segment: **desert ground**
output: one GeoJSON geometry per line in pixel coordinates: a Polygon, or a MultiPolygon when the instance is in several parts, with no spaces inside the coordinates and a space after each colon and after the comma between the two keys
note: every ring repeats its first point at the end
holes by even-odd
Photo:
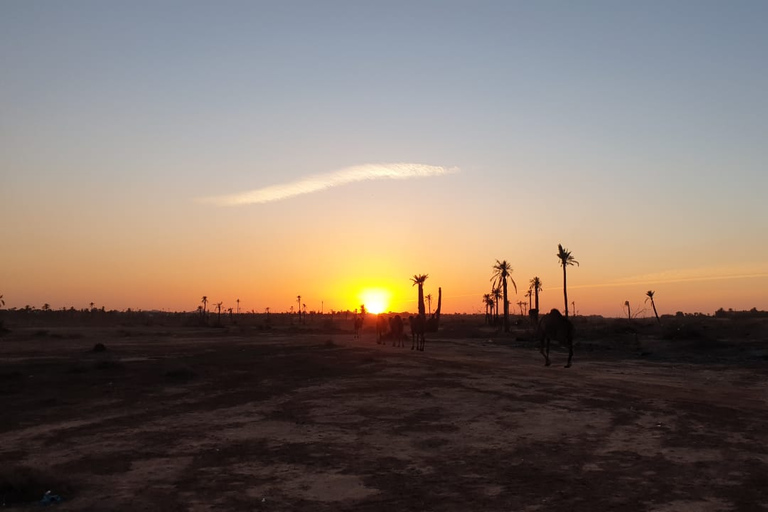
{"type": "Polygon", "coordinates": [[[353,336],[351,318],[266,326],[259,320],[231,322],[217,328],[162,321],[30,322],[7,320],[0,346],[0,499],[7,510],[38,508],[45,492],[62,499],[49,506],[64,511],[220,511],[224,510],[311,511],[715,511],[768,510],[768,321],[665,317],[660,328],[652,318],[640,321],[575,319],[577,344],[573,368],[565,369],[566,352],[553,348],[553,366],[545,367],[532,331],[521,318],[508,334],[483,324],[483,316],[445,316],[439,332],[428,336],[424,353],[377,342],[371,318],[358,339],[353,336]]]}

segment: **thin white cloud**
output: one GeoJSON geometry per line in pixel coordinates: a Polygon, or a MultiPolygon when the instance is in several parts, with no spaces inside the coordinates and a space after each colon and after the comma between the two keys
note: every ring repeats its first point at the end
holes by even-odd
{"type": "Polygon", "coordinates": [[[386,179],[407,179],[439,176],[459,172],[457,167],[450,168],[411,163],[387,163],[385,164],[367,164],[345,168],[333,172],[314,175],[292,182],[270,186],[250,191],[228,195],[218,196],[200,199],[203,202],[223,206],[230,206],[271,202],[320,191],[345,184],[363,181],[386,179]]]}

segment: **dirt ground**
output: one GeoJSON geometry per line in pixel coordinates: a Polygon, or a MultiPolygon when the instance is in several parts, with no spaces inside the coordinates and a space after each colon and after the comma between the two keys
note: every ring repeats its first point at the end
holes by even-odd
{"type": "Polygon", "coordinates": [[[63,511],[207,511],[211,510],[392,511],[697,511],[768,510],[768,384],[765,357],[720,357],[710,361],[661,350],[661,341],[648,340],[644,355],[597,349],[586,342],[577,348],[573,368],[563,369],[566,353],[553,350],[553,365],[546,368],[534,345],[521,337],[430,337],[424,353],[377,343],[369,330],[358,340],[350,334],[255,332],[209,329],[147,327],[130,331],[102,328],[15,330],[0,340],[0,496],[7,510],[35,508],[46,489],[64,500],[51,506],[63,511]],[[95,343],[104,343],[106,351],[93,351],[95,343]]]}

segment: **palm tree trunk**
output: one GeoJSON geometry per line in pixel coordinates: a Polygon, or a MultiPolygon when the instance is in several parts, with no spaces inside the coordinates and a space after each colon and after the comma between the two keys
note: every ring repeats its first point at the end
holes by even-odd
{"type": "Polygon", "coordinates": [[[565,317],[568,318],[569,312],[568,308],[567,287],[566,266],[567,265],[563,265],[563,289],[565,304],[565,317]]]}
{"type": "Polygon", "coordinates": [[[424,319],[426,315],[425,310],[424,297],[423,288],[423,284],[419,282],[418,287],[418,297],[419,305],[418,303],[419,311],[419,315],[424,319]]]}
{"type": "Polygon", "coordinates": [[[652,307],[656,318],[658,323],[660,324],[660,320],[653,298],[651,298],[652,307]]]}
{"type": "Polygon", "coordinates": [[[504,331],[508,333],[510,329],[509,322],[509,307],[508,298],[507,283],[506,278],[503,281],[503,289],[504,311],[504,331]]]}

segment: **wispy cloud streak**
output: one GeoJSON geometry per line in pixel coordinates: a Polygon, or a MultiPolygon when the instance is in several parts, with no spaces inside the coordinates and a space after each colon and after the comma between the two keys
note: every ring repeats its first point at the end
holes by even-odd
{"type": "Polygon", "coordinates": [[[270,186],[250,191],[228,195],[218,196],[200,199],[203,202],[223,206],[229,206],[264,203],[283,200],[300,195],[322,191],[334,187],[356,182],[373,180],[390,179],[405,179],[431,177],[459,172],[458,168],[454,167],[450,168],[411,163],[386,163],[384,164],[368,164],[350,167],[327,173],[312,175],[297,181],[270,186]]]}

